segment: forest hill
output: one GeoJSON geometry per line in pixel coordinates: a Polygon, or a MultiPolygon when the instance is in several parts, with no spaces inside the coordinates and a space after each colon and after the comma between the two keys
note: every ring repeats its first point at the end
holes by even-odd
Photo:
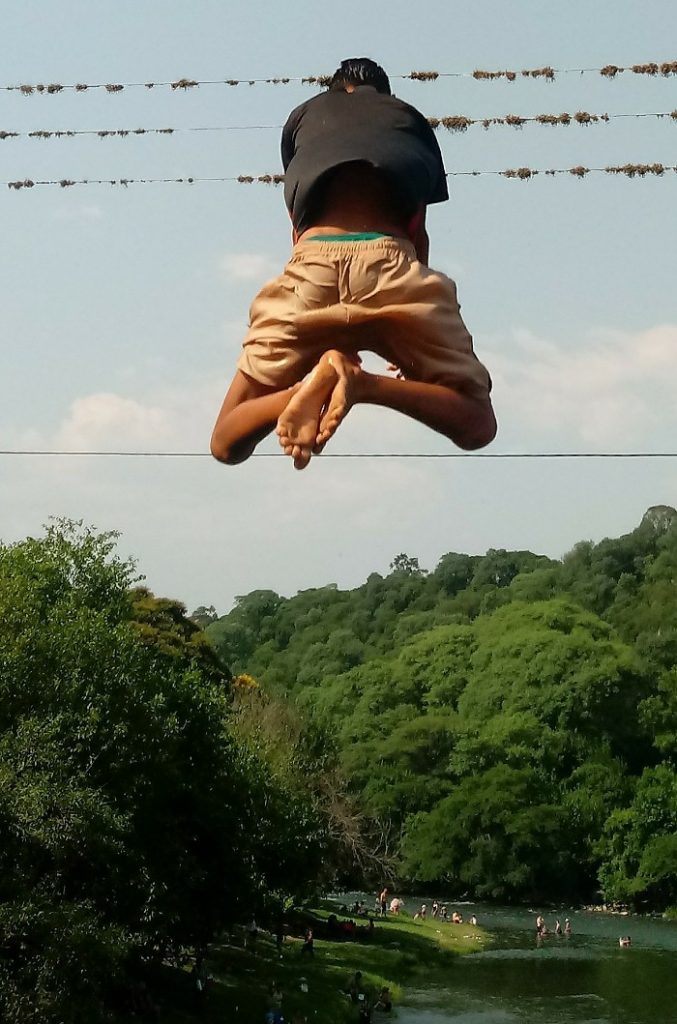
{"type": "Polygon", "coordinates": [[[350,789],[384,847],[394,853],[399,878],[411,886],[444,882],[448,892],[506,900],[551,899],[625,901],[640,907],[663,908],[677,902],[677,512],[658,505],[628,535],[594,544],[584,540],[558,562],[526,551],[489,550],[483,557],[450,552],[427,574],[413,557],[398,555],[386,577],[374,573],[354,591],[339,591],[333,584],[285,599],[270,591],[257,591],[238,599],[235,609],[220,619],[204,608],[195,614],[220,656],[236,674],[244,674],[259,700],[291,703],[331,739],[350,789]]]}
{"type": "Polygon", "coordinates": [[[482,557],[449,552],[429,574],[405,554],[351,592],[329,586],[284,599],[269,591],[254,591],[221,619],[205,608],[190,619],[181,604],[139,587],[135,565],[116,556],[116,535],[56,521],[40,536],[0,549],[0,1018],[20,1024],[101,1024],[130,1011],[149,990],[163,1003],[168,966],[180,967],[254,912],[262,923],[275,920],[281,909],[339,882],[382,884],[388,870],[410,887],[443,883],[447,898],[466,892],[482,897],[624,901],[646,909],[677,905],[677,517],[672,508],[652,508],[633,533],[595,545],[584,541],[559,562],[527,552],[490,551],[482,557]]]}

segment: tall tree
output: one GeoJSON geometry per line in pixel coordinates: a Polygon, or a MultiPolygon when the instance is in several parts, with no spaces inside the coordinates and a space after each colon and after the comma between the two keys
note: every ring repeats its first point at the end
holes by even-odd
{"type": "Polygon", "coordinates": [[[0,1017],[15,1024],[94,1024],[107,1019],[107,1007],[136,983],[145,963],[183,955],[183,950],[207,943],[223,926],[242,917],[270,886],[287,891],[314,882],[320,858],[275,860],[269,850],[283,830],[289,851],[303,843],[318,816],[301,789],[272,775],[266,761],[233,734],[229,675],[178,602],[157,600],[148,590],[133,589],[135,568],[115,555],[115,537],[63,522],[49,527],[46,537],[0,548],[0,866],[0,1017]]]}

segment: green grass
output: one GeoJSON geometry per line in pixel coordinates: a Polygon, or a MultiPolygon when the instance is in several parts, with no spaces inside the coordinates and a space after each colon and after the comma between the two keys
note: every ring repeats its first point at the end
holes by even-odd
{"type": "MultiPolygon", "coordinates": [[[[383,986],[389,987],[396,1007],[405,999],[407,985],[423,985],[426,979],[449,967],[458,956],[484,948],[490,939],[485,931],[470,925],[454,925],[431,920],[419,921],[403,916],[377,920],[371,939],[358,942],[315,939],[315,954],[313,958],[301,955],[302,939],[287,936],[280,958],[272,938],[260,935],[255,949],[244,949],[239,936],[212,947],[209,959],[210,987],[205,1005],[198,1015],[192,1002],[194,994],[189,976],[184,972],[168,972],[164,977],[161,1019],[169,1024],[187,1024],[198,1019],[213,1024],[240,1021],[244,1024],[263,1022],[268,984],[274,980],[279,982],[284,992],[283,1010],[286,1021],[294,1022],[295,1016],[319,1024],[347,1024],[356,1020],[355,1008],[341,991],[354,971],[361,970],[366,989],[376,992],[383,986]],[[301,990],[301,979],[307,981],[308,993],[301,990]]],[[[326,906],[307,915],[319,924],[328,917],[332,907],[326,906]]]]}

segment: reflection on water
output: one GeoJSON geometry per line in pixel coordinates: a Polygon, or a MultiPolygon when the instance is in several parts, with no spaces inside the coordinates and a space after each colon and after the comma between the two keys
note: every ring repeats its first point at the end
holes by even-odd
{"type": "Polygon", "coordinates": [[[399,1024],[447,1024],[451,1019],[457,1024],[476,1024],[481,1021],[485,1024],[510,1024],[517,1019],[512,1015],[503,1011],[474,1011],[455,1013],[452,1017],[443,1012],[419,1010],[413,1011],[404,1008],[398,1016],[399,1024]]]}
{"type": "Polygon", "coordinates": [[[408,1005],[399,1009],[398,1024],[589,1024],[674,1024],[677,1019],[677,924],[660,920],[566,911],[544,915],[550,927],[556,918],[570,917],[574,933],[570,938],[552,935],[537,943],[534,928],[535,915],[527,910],[474,906],[479,922],[497,938],[492,948],[458,960],[435,988],[407,993],[408,1005]],[[617,943],[620,935],[632,935],[632,949],[621,949],[617,943]]]}

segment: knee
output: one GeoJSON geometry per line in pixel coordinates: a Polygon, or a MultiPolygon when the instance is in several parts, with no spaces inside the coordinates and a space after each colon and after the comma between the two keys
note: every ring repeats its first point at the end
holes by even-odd
{"type": "Polygon", "coordinates": [[[214,459],[223,464],[228,465],[237,465],[246,460],[251,453],[252,449],[245,450],[244,446],[240,445],[232,445],[218,436],[215,432],[212,436],[210,442],[210,452],[214,459]]]}
{"type": "Polygon", "coordinates": [[[485,402],[477,411],[476,415],[469,418],[462,437],[456,439],[457,444],[462,450],[473,451],[487,446],[495,439],[497,432],[497,422],[490,402],[485,402]]]}
{"type": "Polygon", "coordinates": [[[210,438],[210,451],[213,458],[222,463],[229,464],[230,454],[230,449],[217,435],[215,431],[210,438]]]}

